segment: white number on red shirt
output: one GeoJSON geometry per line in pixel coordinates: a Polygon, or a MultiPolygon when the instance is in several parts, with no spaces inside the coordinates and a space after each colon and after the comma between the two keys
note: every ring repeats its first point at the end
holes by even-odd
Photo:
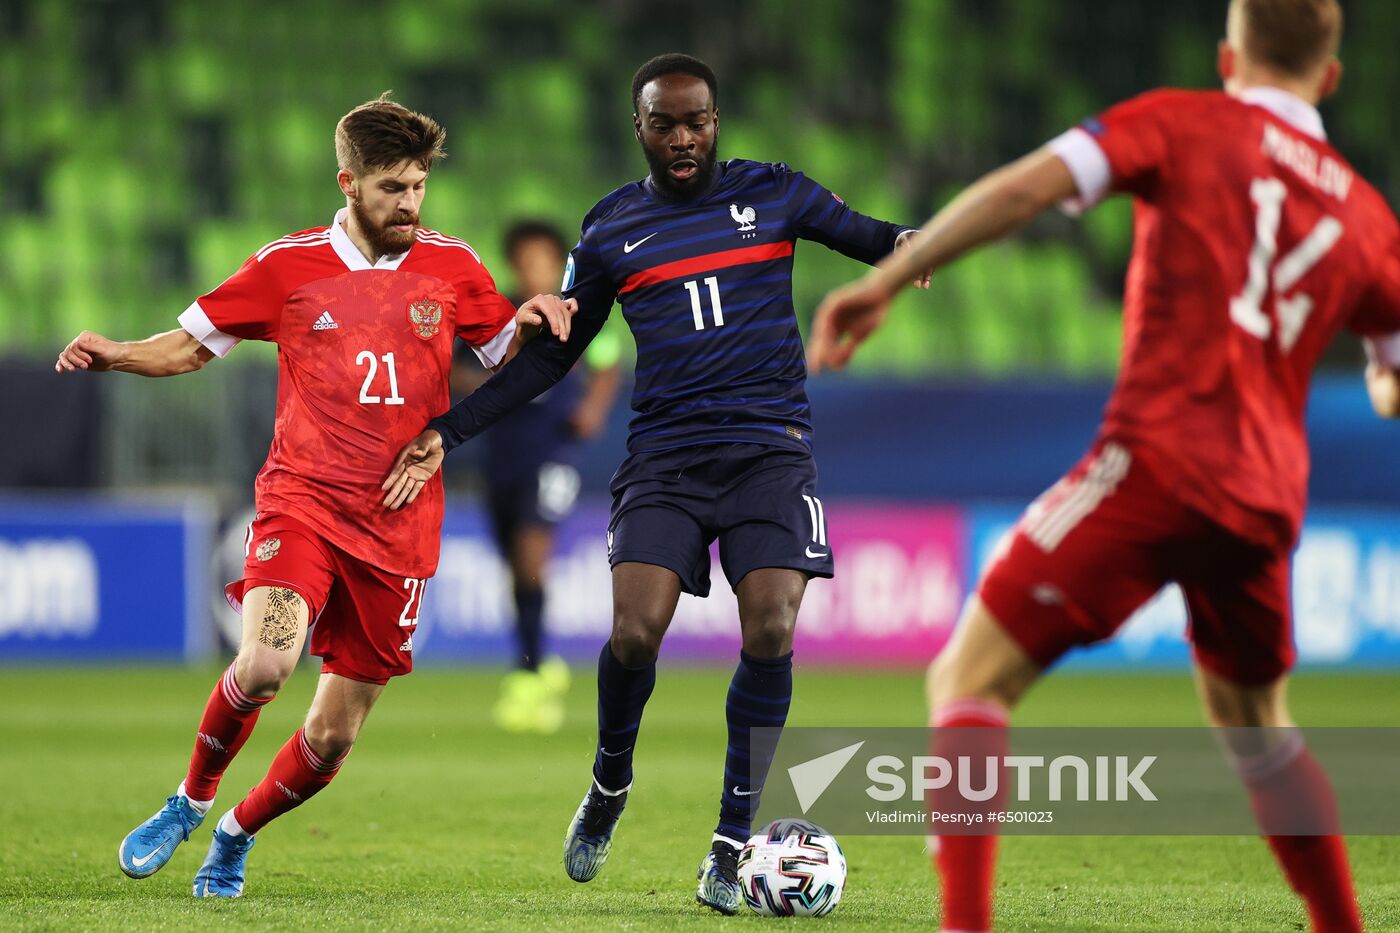
{"type": "Polygon", "coordinates": [[[1294,249],[1275,264],[1278,249],[1277,236],[1287,189],[1277,178],[1257,178],[1251,183],[1250,196],[1255,205],[1255,240],[1249,259],[1247,280],[1241,293],[1230,302],[1230,317],[1233,322],[1256,337],[1266,341],[1271,335],[1274,322],[1262,311],[1262,304],[1272,285],[1279,326],[1279,345],[1284,352],[1291,351],[1313,307],[1312,298],[1304,293],[1284,297],[1335,245],[1343,233],[1342,224],[1335,217],[1324,216],[1294,249]]]}
{"type": "Polygon", "coordinates": [[[359,403],[364,404],[402,405],[406,401],[399,395],[395,365],[394,355],[391,351],[378,358],[369,350],[361,350],[356,357],[356,366],[367,365],[368,369],[359,393],[359,403]],[[370,394],[370,389],[378,370],[379,359],[386,365],[389,394],[386,398],[370,394]]]}
{"type": "Polygon", "coordinates": [[[427,579],[413,578],[404,578],[403,588],[409,591],[406,603],[399,620],[399,625],[403,627],[417,625],[418,621],[418,616],[421,611],[421,598],[426,588],[427,579]],[[414,614],[410,617],[411,610],[414,614]]]}

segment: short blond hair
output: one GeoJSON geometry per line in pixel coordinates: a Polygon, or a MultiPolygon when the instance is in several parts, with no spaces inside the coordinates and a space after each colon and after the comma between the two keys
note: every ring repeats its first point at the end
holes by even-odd
{"type": "Polygon", "coordinates": [[[423,171],[430,171],[434,161],[446,156],[445,147],[446,131],[433,118],[413,111],[390,99],[391,92],[386,91],[377,98],[355,107],[338,122],[335,133],[335,146],[339,167],[359,177],[371,171],[390,168],[407,159],[414,161],[423,171]]]}
{"type": "Polygon", "coordinates": [[[1339,48],[1344,16],[1337,0],[1232,0],[1229,13],[1231,36],[1240,40],[1244,53],[1249,60],[1290,77],[1304,77],[1336,54],[1339,48]]]}

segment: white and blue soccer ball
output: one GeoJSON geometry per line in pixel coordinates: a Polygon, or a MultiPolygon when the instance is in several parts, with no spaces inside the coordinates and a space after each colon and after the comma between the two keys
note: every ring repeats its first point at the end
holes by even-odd
{"type": "Polygon", "coordinates": [[[738,877],[745,901],[752,910],[763,916],[826,916],[837,906],[843,893],[847,872],[845,856],[835,838],[819,826],[800,819],[791,818],[774,821],[750,839],[740,852],[738,863],[738,877]]]}

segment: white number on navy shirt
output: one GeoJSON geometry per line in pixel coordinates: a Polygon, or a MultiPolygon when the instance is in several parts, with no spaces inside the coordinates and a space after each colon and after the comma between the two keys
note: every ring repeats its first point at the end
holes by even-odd
{"type": "MultiPolygon", "coordinates": [[[[697,331],[705,329],[705,322],[698,280],[685,281],[684,286],[690,295],[694,324],[697,331]]],[[[707,285],[713,313],[714,327],[723,326],[725,322],[722,307],[717,277],[711,276],[703,279],[703,284],[707,285]]]]}

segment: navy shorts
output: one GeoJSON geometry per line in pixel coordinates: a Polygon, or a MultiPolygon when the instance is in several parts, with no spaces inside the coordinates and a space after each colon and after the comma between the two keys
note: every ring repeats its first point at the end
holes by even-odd
{"type": "Polygon", "coordinates": [[[706,597],[710,589],[710,544],[718,539],[722,570],[733,589],[752,569],[781,568],[803,571],[810,577],[832,577],[833,564],[822,503],[816,496],[817,470],[810,452],[748,443],[729,443],[630,455],[612,480],[613,507],[608,531],[609,563],[640,562],[668,568],[680,577],[683,592],[706,597]]]}
{"type": "Polygon", "coordinates": [[[497,541],[504,553],[509,553],[511,539],[520,529],[528,527],[552,527],[567,518],[574,506],[580,489],[580,476],[570,457],[561,456],[556,459],[538,463],[528,462],[520,464],[513,474],[498,472],[487,475],[487,504],[497,541]]]}

